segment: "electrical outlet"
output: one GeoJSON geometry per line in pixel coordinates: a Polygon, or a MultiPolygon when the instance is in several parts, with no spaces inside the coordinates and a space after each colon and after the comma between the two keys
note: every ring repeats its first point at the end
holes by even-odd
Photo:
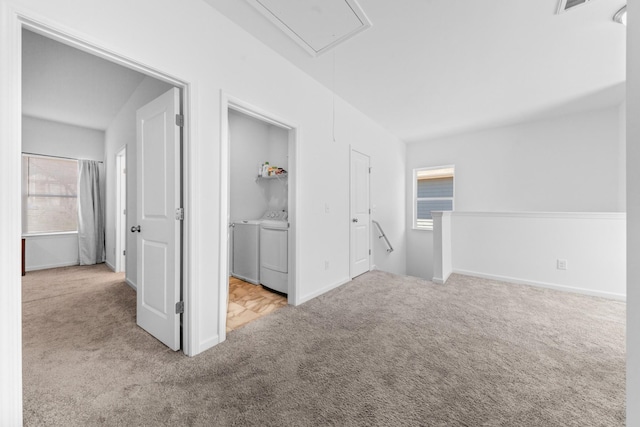
{"type": "Polygon", "coordinates": [[[330,264],[328,260],[326,260],[325,263],[325,270],[329,270],[330,266],[330,264]]]}
{"type": "Polygon", "coordinates": [[[567,270],[568,265],[567,264],[567,260],[565,259],[557,259],[557,269],[560,270],[567,270]]]}

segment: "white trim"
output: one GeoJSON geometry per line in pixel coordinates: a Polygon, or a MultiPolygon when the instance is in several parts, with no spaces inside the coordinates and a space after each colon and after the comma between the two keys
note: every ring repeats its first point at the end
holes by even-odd
{"type": "Polygon", "coordinates": [[[114,266],[110,263],[107,261],[105,261],[106,266],[113,272],[117,272],[115,270],[115,266],[114,266]]]}
{"type": "Polygon", "coordinates": [[[22,426],[23,422],[22,377],[22,334],[20,253],[18,243],[22,231],[21,206],[21,139],[21,26],[14,7],[5,2],[0,9],[0,62],[4,65],[0,76],[0,137],[0,207],[13,206],[13,209],[4,210],[0,216],[0,257],[0,334],[3,350],[0,355],[0,425],[22,426]]]}
{"type": "MultiPolygon", "coordinates": [[[[71,29],[50,21],[31,12],[13,10],[18,26],[18,33],[24,28],[114,63],[134,70],[146,75],[180,88],[182,113],[185,118],[185,122],[182,133],[183,153],[182,171],[183,175],[183,202],[185,210],[185,218],[183,222],[183,271],[182,275],[183,287],[183,298],[185,305],[185,314],[183,318],[183,353],[192,356],[199,353],[197,344],[199,311],[197,300],[199,292],[196,285],[190,286],[198,283],[197,262],[193,257],[198,254],[197,247],[199,240],[198,233],[193,231],[199,228],[196,216],[198,201],[192,194],[197,194],[198,186],[195,177],[199,174],[198,163],[192,160],[197,158],[197,149],[189,142],[197,140],[191,129],[196,129],[191,112],[192,93],[191,84],[170,74],[102,47],[100,41],[78,33],[71,29]]],[[[11,61],[16,64],[21,64],[21,49],[11,55],[11,61]]],[[[18,113],[22,110],[19,96],[14,106],[18,113]]],[[[14,76],[16,87],[21,88],[21,78],[14,76]]],[[[20,40],[22,35],[13,35],[20,40]]]]}
{"type": "Polygon", "coordinates": [[[78,260],[77,260],[73,262],[67,262],[47,264],[43,264],[34,266],[31,266],[25,267],[25,271],[28,272],[43,270],[57,268],[65,267],[78,266],[80,265],[78,260]]]}
{"type": "Polygon", "coordinates": [[[436,284],[445,284],[448,279],[448,277],[446,278],[442,278],[432,277],[431,281],[436,284]]]}
{"type": "Polygon", "coordinates": [[[217,335],[214,336],[209,338],[199,343],[200,352],[206,351],[207,350],[215,346],[221,342],[220,337],[217,335]]]}
{"type": "Polygon", "coordinates": [[[595,220],[599,219],[610,220],[626,220],[626,213],[620,212],[474,212],[452,211],[452,215],[458,217],[507,217],[530,218],[553,219],[584,219],[595,220]]]}
{"type": "Polygon", "coordinates": [[[16,16],[23,28],[90,54],[149,76],[180,88],[185,88],[189,85],[184,81],[175,77],[168,73],[161,71],[137,61],[125,57],[115,52],[100,46],[100,42],[92,39],[86,35],[81,35],[70,29],[49,21],[43,18],[29,17],[23,12],[16,12],[16,16]]]}
{"type": "Polygon", "coordinates": [[[347,277],[346,277],[323,288],[301,297],[298,304],[302,304],[330,291],[343,285],[353,280],[347,277]]]}
{"type": "Polygon", "coordinates": [[[125,172],[126,171],[127,151],[127,145],[124,145],[114,153],[114,168],[116,176],[115,195],[115,252],[114,263],[115,261],[114,271],[119,272],[124,271],[125,267],[122,260],[123,257],[122,252],[126,250],[126,237],[122,240],[122,229],[126,227],[126,217],[123,224],[123,210],[128,208],[126,205],[126,196],[125,199],[125,207],[121,204],[123,187],[126,193],[127,178],[123,179],[121,171],[123,160],[125,172]]]}
{"type": "Polygon", "coordinates": [[[590,289],[579,288],[545,282],[541,282],[517,278],[483,273],[459,269],[454,268],[453,273],[469,276],[481,278],[506,282],[519,285],[523,285],[557,290],[599,297],[621,301],[626,301],[626,295],[614,293],[589,290],[590,289]]]}
{"type": "Polygon", "coordinates": [[[137,284],[130,280],[131,279],[125,278],[125,283],[130,286],[133,290],[137,292],[137,284]]]}
{"type": "Polygon", "coordinates": [[[252,106],[237,99],[227,95],[228,104],[228,108],[233,110],[244,114],[263,122],[283,128],[287,130],[293,130],[294,128],[287,124],[285,124],[283,120],[277,119],[272,116],[267,116],[268,112],[263,111],[256,107],[252,106]]]}
{"type": "MultiPolygon", "coordinates": [[[[228,109],[237,111],[289,131],[289,159],[293,159],[293,165],[289,163],[289,192],[288,209],[290,226],[288,236],[289,247],[288,256],[289,271],[288,276],[288,303],[295,306],[300,304],[298,293],[299,275],[298,271],[299,249],[298,231],[299,193],[299,154],[300,128],[288,120],[280,118],[270,112],[235,97],[221,90],[220,97],[221,102],[220,109],[221,119],[220,134],[220,188],[219,261],[218,296],[219,300],[218,317],[218,335],[213,345],[226,340],[226,320],[228,307],[229,251],[228,230],[229,226],[230,168],[230,151],[228,109]]],[[[211,339],[203,342],[202,346],[208,345],[215,340],[211,339]]]]}
{"type": "Polygon", "coordinates": [[[29,239],[27,240],[38,239],[55,238],[65,236],[73,236],[79,233],[76,231],[70,231],[66,232],[55,232],[33,233],[28,233],[22,234],[22,238],[29,239]]]}
{"type": "Polygon", "coordinates": [[[196,191],[197,162],[192,160],[197,153],[191,146],[190,141],[198,141],[191,133],[193,119],[190,114],[191,90],[190,84],[135,61],[100,47],[100,41],[89,37],[53,21],[47,19],[20,5],[4,2],[0,11],[0,63],[7,64],[0,77],[0,140],[8,142],[0,145],[0,200],[2,205],[19,207],[0,215],[0,232],[4,237],[0,243],[0,282],[4,284],[0,289],[0,326],[3,345],[6,349],[0,356],[0,425],[22,425],[22,337],[20,254],[17,243],[21,235],[21,136],[21,69],[22,65],[21,30],[25,28],[50,38],[181,88],[183,113],[187,119],[183,131],[184,155],[184,170],[190,173],[183,176],[185,184],[183,194],[186,209],[183,249],[184,268],[183,276],[185,304],[183,352],[190,357],[198,352],[193,329],[198,324],[197,285],[197,267],[190,254],[197,254],[198,233],[192,231],[196,216],[196,197],[192,197],[192,192],[196,191]]]}

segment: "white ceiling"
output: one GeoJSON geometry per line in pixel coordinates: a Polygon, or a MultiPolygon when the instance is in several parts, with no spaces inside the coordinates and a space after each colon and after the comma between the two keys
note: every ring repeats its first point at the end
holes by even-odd
{"type": "Polygon", "coordinates": [[[24,29],[23,34],[22,92],[23,114],[30,116],[93,129],[105,130],[145,76],[140,73],[89,54],[24,29]]]}
{"type": "Polygon", "coordinates": [[[625,0],[595,0],[557,16],[558,0],[491,0],[483,1],[461,0],[357,0],[374,26],[318,58],[312,57],[244,0],[204,0],[257,38],[399,137],[410,142],[448,134],[621,104],[624,99],[626,27],[611,20],[616,11],[625,4],[625,0]]]}

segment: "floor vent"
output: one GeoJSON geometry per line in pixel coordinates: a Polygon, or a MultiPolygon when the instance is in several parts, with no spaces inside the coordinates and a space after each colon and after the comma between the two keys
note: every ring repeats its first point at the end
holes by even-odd
{"type": "Polygon", "coordinates": [[[560,0],[558,8],[558,14],[587,3],[591,0],[560,0]]]}

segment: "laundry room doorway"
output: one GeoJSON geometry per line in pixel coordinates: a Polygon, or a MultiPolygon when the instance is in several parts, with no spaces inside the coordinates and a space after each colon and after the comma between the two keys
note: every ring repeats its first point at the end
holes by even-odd
{"type": "Polygon", "coordinates": [[[226,236],[221,243],[220,312],[220,337],[225,338],[226,333],[241,327],[288,304],[296,304],[296,154],[296,144],[297,132],[295,127],[265,112],[231,97],[223,96],[223,112],[222,123],[224,140],[221,165],[222,171],[221,235],[226,236]]]}

